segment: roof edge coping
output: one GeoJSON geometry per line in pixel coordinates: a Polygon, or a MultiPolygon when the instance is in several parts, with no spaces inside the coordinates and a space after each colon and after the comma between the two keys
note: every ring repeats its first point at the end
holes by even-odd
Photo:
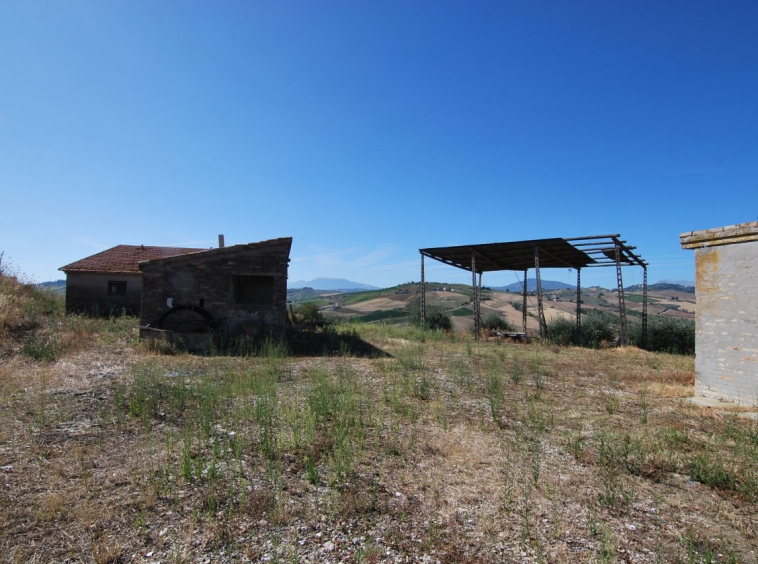
{"type": "Polygon", "coordinates": [[[733,225],[703,230],[687,232],[680,234],[680,241],[683,249],[692,249],[748,242],[754,241],[758,241],[758,221],[754,221],[733,225]]]}
{"type": "Polygon", "coordinates": [[[231,253],[247,249],[253,249],[279,245],[289,245],[288,254],[291,249],[292,237],[283,237],[272,239],[256,242],[244,243],[209,249],[183,255],[177,255],[168,257],[152,259],[138,262],[138,266],[141,272],[143,267],[151,263],[156,263],[164,261],[173,262],[194,258],[198,255],[214,255],[231,253]]]}

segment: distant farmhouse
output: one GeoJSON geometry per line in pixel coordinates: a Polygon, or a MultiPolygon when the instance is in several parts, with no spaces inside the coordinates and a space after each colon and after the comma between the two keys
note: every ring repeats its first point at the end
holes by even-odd
{"type": "Polygon", "coordinates": [[[204,251],[208,249],[148,246],[138,245],[120,245],[59,268],[66,274],[66,313],[87,313],[93,315],[107,315],[124,311],[130,314],[138,314],[140,310],[142,283],[142,276],[139,267],[139,262],[204,251]]]}
{"type": "Polygon", "coordinates": [[[681,234],[680,239],[683,248],[695,250],[697,311],[696,316],[696,391],[698,395],[742,403],[758,404],[758,221],[736,225],[681,234]]]}
{"type": "Polygon", "coordinates": [[[223,247],[223,237],[219,237],[219,249],[204,249],[121,245],[60,268],[67,274],[66,300],[67,311],[106,314],[125,310],[131,313],[139,313],[143,336],[159,337],[174,342],[182,342],[190,348],[203,348],[209,344],[208,334],[212,333],[225,344],[239,337],[269,336],[280,337],[284,335],[287,320],[286,290],[291,237],[223,247]]]}

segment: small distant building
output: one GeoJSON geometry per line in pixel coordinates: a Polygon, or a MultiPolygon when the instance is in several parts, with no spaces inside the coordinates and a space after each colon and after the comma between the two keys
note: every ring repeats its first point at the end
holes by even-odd
{"type": "Polygon", "coordinates": [[[695,249],[696,289],[696,394],[717,399],[750,404],[758,404],[758,221],[681,234],[680,239],[683,249],[695,249]]]}
{"type": "Polygon", "coordinates": [[[130,314],[139,314],[141,300],[142,278],[139,262],[199,252],[208,249],[167,247],[136,245],[119,245],[59,268],[66,274],[66,313],[87,313],[93,315],[107,315],[124,311],[130,314]]]}
{"type": "Polygon", "coordinates": [[[216,344],[224,347],[240,339],[268,336],[279,338],[284,336],[287,320],[287,284],[289,255],[293,238],[281,238],[261,242],[229,246],[196,253],[142,261],[139,266],[142,273],[142,292],[140,322],[143,337],[158,335],[175,343],[180,342],[190,349],[207,347],[210,342],[207,334],[213,333],[217,340],[216,344]]]}

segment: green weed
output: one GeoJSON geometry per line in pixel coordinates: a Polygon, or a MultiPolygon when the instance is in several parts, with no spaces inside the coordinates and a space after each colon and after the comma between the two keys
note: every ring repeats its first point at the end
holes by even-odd
{"type": "Polygon", "coordinates": [[[28,357],[38,361],[53,362],[58,358],[60,351],[57,334],[40,333],[34,333],[25,339],[23,346],[23,354],[28,357]]]}
{"type": "Polygon", "coordinates": [[[504,393],[502,379],[498,370],[495,368],[490,370],[487,376],[487,392],[489,400],[491,418],[495,423],[499,424],[504,402],[504,393]]]}

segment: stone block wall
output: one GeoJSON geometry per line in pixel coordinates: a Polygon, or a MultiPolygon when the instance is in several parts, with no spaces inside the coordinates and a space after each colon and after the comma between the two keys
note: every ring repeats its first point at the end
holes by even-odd
{"type": "Polygon", "coordinates": [[[683,247],[695,249],[697,311],[696,316],[696,394],[708,397],[746,404],[758,404],[758,222],[681,235],[683,247]]]}
{"type": "Polygon", "coordinates": [[[697,300],[696,329],[696,394],[722,398],[743,403],[755,404],[758,399],[758,241],[732,245],[696,249],[696,286],[697,300]]]}
{"type": "Polygon", "coordinates": [[[217,333],[224,339],[268,335],[278,338],[284,335],[287,317],[286,303],[287,275],[292,238],[282,238],[273,240],[209,250],[209,251],[140,263],[142,283],[141,324],[157,327],[159,319],[170,309],[167,302],[170,297],[174,306],[192,306],[203,309],[213,317],[217,333]],[[272,300],[269,305],[238,303],[235,296],[234,276],[267,276],[273,278],[272,300]]]}

